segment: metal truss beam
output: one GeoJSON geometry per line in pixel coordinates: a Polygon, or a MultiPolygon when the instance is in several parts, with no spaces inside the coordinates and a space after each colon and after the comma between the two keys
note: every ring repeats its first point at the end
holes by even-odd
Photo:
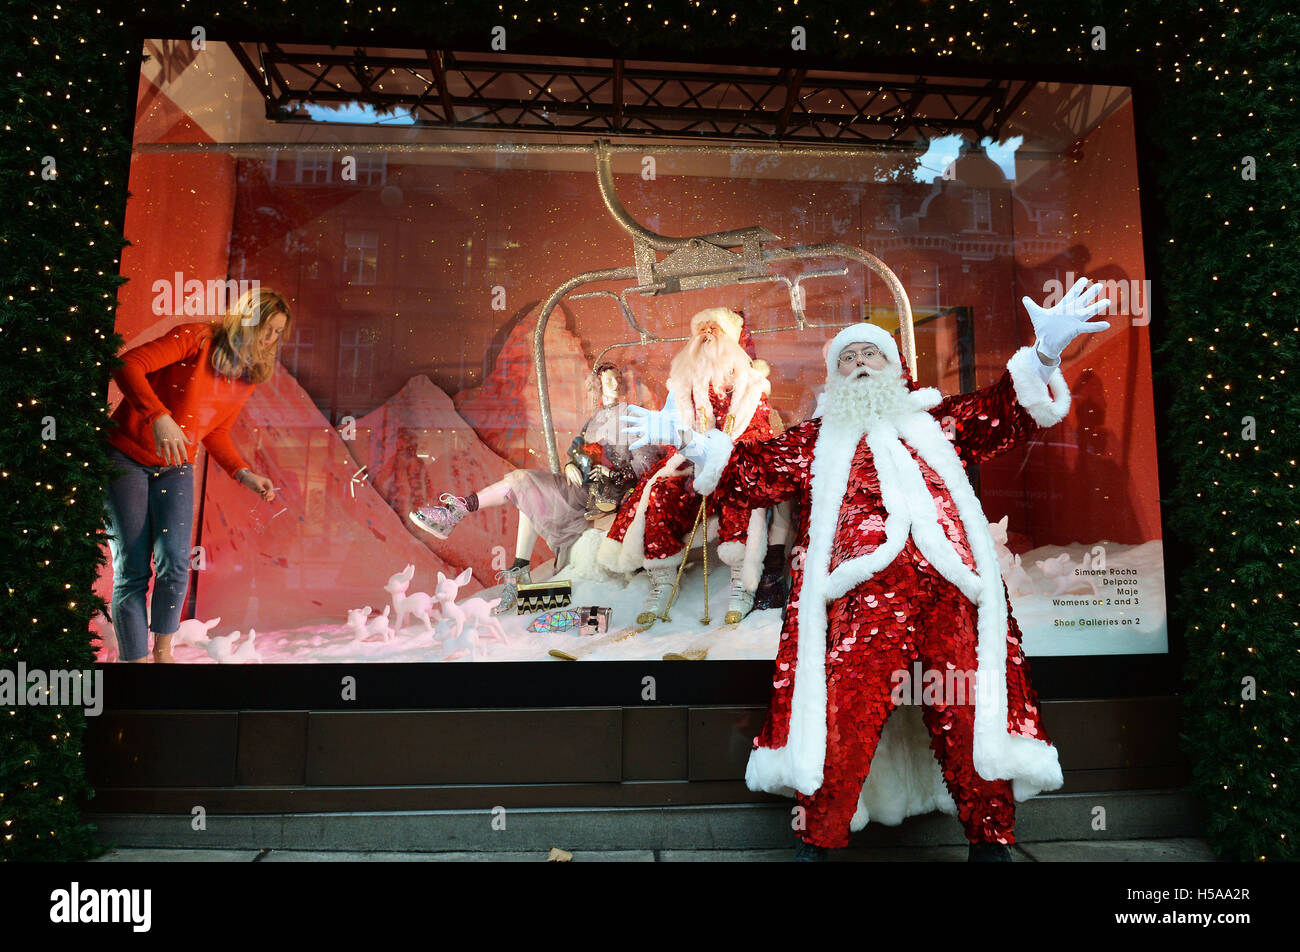
{"type": "Polygon", "coordinates": [[[474,130],[631,137],[681,137],[709,140],[836,144],[918,143],[937,135],[959,132],[980,139],[997,134],[1034,85],[1020,80],[936,80],[921,75],[909,80],[876,80],[858,74],[805,69],[716,66],[685,67],[637,62],[483,56],[442,50],[325,52],[309,47],[255,42],[230,45],[266,104],[268,117],[285,121],[306,119],[306,105],[369,105],[381,113],[407,112],[419,126],[474,130]]]}

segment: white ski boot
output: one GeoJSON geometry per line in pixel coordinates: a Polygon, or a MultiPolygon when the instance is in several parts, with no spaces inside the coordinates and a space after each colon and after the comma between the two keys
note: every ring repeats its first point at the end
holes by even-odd
{"type": "Polygon", "coordinates": [[[637,625],[648,626],[661,619],[667,612],[675,580],[677,565],[657,564],[646,568],[646,574],[650,581],[650,588],[641,612],[636,619],[637,625]]]}
{"type": "Polygon", "coordinates": [[[742,578],[742,567],[738,566],[730,566],[731,582],[728,609],[724,617],[724,623],[730,625],[738,624],[751,610],[754,603],[754,593],[745,589],[742,578]]]}
{"type": "Polygon", "coordinates": [[[518,587],[521,583],[526,584],[531,582],[530,569],[529,564],[515,568],[511,568],[497,574],[497,579],[505,582],[500,603],[494,610],[494,614],[501,615],[514,611],[518,596],[518,587]]]}

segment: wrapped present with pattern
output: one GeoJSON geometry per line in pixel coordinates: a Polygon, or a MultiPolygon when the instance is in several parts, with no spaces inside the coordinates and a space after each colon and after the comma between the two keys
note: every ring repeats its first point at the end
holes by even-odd
{"type": "Polygon", "coordinates": [[[516,606],[516,612],[521,614],[568,607],[571,603],[572,587],[570,580],[554,580],[545,582],[519,584],[516,606]]]}
{"type": "Polygon", "coordinates": [[[565,631],[579,627],[585,613],[585,609],[571,608],[555,609],[537,616],[528,626],[528,630],[532,632],[549,633],[565,631]]]}
{"type": "Polygon", "coordinates": [[[529,631],[543,633],[553,633],[579,628],[582,635],[602,634],[608,631],[613,610],[607,607],[587,606],[588,607],[555,609],[537,616],[528,626],[529,631]]]}

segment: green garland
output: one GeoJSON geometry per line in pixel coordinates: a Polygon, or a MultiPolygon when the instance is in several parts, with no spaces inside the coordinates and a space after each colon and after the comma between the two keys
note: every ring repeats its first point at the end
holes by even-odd
{"type": "MultiPolygon", "coordinates": [[[[475,2],[423,3],[305,0],[263,5],[162,0],[146,7],[116,1],[3,8],[1,179],[8,206],[0,230],[5,256],[0,344],[12,363],[0,382],[6,424],[0,431],[0,533],[5,534],[0,652],[5,665],[85,670],[95,657],[85,633],[96,602],[89,593],[100,562],[100,517],[108,463],[103,441],[106,384],[121,340],[113,331],[139,43],[141,36],[187,36],[200,24],[212,40],[270,35],[280,40],[485,49],[494,24],[507,27],[511,52],[707,58],[759,63],[790,55],[792,28],[805,26],[810,67],[855,61],[858,68],[914,72],[1047,71],[1087,82],[1102,63],[1150,84],[1158,111],[1138,127],[1160,213],[1147,224],[1148,247],[1159,249],[1155,337],[1168,421],[1163,428],[1166,548],[1188,560],[1169,592],[1174,625],[1185,631],[1188,659],[1184,741],[1215,849],[1232,859],[1294,859],[1300,836],[1295,689],[1300,682],[1295,575],[1298,424],[1296,319],[1282,312],[1296,290],[1297,127],[1293,85],[1300,23],[1279,0],[1245,3],[1179,0],[1136,13],[1117,0],[1064,9],[1050,0],[746,4],[508,0],[502,12],[475,2]],[[1242,157],[1255,158],[1256,179],[1242,180],[1242,157]],[[1106,29],[1106,51],[1090,48],[1096,26],[1106,29]],[[1255,419],[1255,440],[1242,439],[1247,415],[1255,419]],[[1254,679],[1255,698],[1243,700],[1243,679],[1254,679]],[[46,155],[55,161],[57,176],[42,177],[46,155]]],[[[22,706],[0,712],[0,845],[4,859],[74,859],[96,854],[93,830],[79,814],[91,792],[84,777],[81,709],[22,706]]]]}
{"type": "Polygon", "coordinates": [[[1238,860],[1295,860],[1300,832],[1300,773],[1297,769],[1300,610],[1296,568],[1300,459],[1300,350],[1293,302],[1300,280],[1296,207],[1300,199],[1300,130],[1294,98],[1300,19],[1271,3],[1240,6],[1241,13],[1196,22],[1191,53],[1184,56],[1177,84],[1160,98],[1179,107],[1164,109],[1148,134],[1159,138],[1163,159],[1155,184],[1169,225],[1160,236],[1167,327],[1157,360],[1171,397],[1162,443],[1176,471],[1166,475],[1165,524],[1174,544],[1184,546],[1188,564],[1171,596],[1187,642],[1184,748],[1193,764],[1193,788],[1206,805],[1208,841],[1223,857],[1238,860]],[[1255,161],[1255,180],[1243,179],[1247,156],[1255,161]]]}
{"type": "MultiPolygon", "coordinates": [[[[3,90],[0,187],[7,204],[0,235],[4,256],[0,345],[8,368],[0,377],[4,425],[0,433],[0,529],[4,536],[0,569],[0,655],[6,668],[84,670],[93,667],[96,653],[87,636],[90,614],[100,606],[90,594],[100,560],[103,488],[109,469],[104,439],[107,375],[121,340],[113,331],[130,142],[127,122],[134,104],[124,85],[130,52],[116,23],[79,5],[29,10],[7,5],[0,19],[7,40],[0,58],[3,90]]],[[[0,711],[0,845],[4,859],[75,860],[99,853],[91,827],[80,818],[88,788],[82,753],[85,718],[82,708],[22,705],[0,711]]]]}

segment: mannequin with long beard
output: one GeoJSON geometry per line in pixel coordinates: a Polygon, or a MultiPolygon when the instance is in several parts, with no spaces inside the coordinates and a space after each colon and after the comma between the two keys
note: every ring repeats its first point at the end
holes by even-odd
{"type": "MultiPolygon", "coordinates": [[[[692,337],[674,358],[670,367],[666,408],[699,432],[725,432],[739,443],[774,437],[770,421],[768,367],[763,361],[753,361],[740,344],[743,317],[727,308],[711,308],[695,314],[691,322],[692,337]]],[[[646,626],[665,615],[685,543],[700,509],[701,496],[693,490],[691,463],[675,452],[640,480],[622,506],[599,550],[599,560],[610,570],[628,573],[644,566],[651,583],[638,623],[646,626]]],[[[710,509],[718,515],[718,555],[730,570],[731,582],[726,621],[734,625],[750,611],[762,568],[767,543],[766,514],[747,505],[740,509],[724,506],[710,509]]],[[[674,435],[665,434],[649,442],[673,443],[674,435]]]]}
{"type": "Polygon", "coordinates": [[[695,487],[727,507],[766,507],[794,499],[797,546],[791,567],[792,587],[778,647],[770,708],[746,767],[749,789],[798,797],[803,821],[795,860],[820,860],[872,820],[890,825],[936,809],[957,814],[971,844],[971,860],[1009,861],[1014,835],[1014,803],[1063,784],[1057,751],[1046,735],[986,518],[965,474],[965,465],[986,461],[1031,439],[1067,415],[1071,397],[1057,366],[1062,351],[1076,336],[1110,327],[1088,320],[1110,304],[1082,279],[1051,309],[1024,298],[1039,341],[1014,353],[999,381],[979,391],[942,398],[935,389],[911,389],[891,333],[867,323],[841,330],[826,352],[827,385],[815,416],[765,443],[734,444],[722,433],[695,434],[651,411],[629,406],[628,433],[679,432],[681,452],[696,465],[695,487]],[[924,695],[907,683],[918,667],[926,668],[924,695]]]}

